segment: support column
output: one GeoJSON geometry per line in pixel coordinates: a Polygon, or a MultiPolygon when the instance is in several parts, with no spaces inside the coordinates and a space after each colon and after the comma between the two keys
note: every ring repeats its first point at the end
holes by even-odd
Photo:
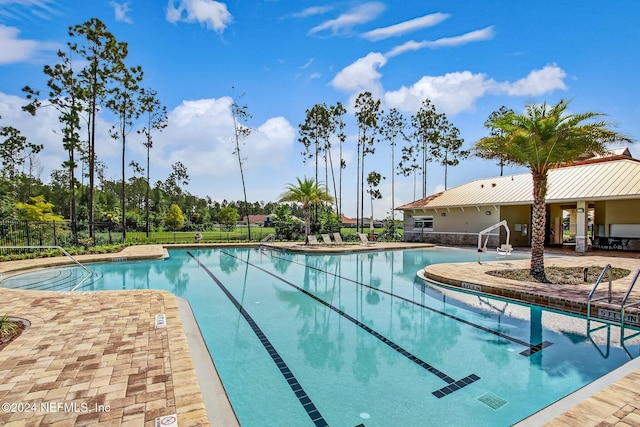
{"type": "Polygon", "coordinates": [[[587,203],[584,201],[578,201],[577,204],[576,232],[576,247],[575,251],[582,253],[586,252],[588,248],[587,225],[587,203]]]}

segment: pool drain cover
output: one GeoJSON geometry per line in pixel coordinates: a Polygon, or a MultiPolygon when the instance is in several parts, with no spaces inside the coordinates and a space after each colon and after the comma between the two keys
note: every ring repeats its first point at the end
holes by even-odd
{"type": "Polygon", "coordinates": [[[507,401],[492,393],[488,392],[477,398],[478,400],[495,410],[497,410],[503,406],[507,403],[507,401]]]}

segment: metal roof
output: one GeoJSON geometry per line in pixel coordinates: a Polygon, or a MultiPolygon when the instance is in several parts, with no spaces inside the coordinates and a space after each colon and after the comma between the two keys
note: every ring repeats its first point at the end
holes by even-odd
{"type": "MultiPolygon", "coordinates": [[[[640,160],[617,157],[551,169],[548,174],[547,203],[556,203],[583,200],[592,201],[614,199],[640,198],[640,160]]],[[[474,206],[487,206],[533,204],[533,183],[531,173],[519,174],[479,179],[402,206],[397,209],[404,210],[427,208],[438,208],[474,206]]]]}

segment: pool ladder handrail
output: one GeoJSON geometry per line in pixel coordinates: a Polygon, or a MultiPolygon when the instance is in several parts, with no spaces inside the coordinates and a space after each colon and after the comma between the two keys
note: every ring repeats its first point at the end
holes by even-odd
{"type": "Polygon", "coordinates": [[[622,300],[621,305],[621,325],[624,329],[625,317],[625,309],[628,307],[632,307],[640,305],[640,300],[633,303],[627,304],[627,301],[637,281],[640,276],[640,267],[636,272],[625,295],[622,300]]]}
{"type": "Polygon", "coordinates": [[[587,303],[587,319],[590,319],[591,315],[591,305],[592,301],[599,301],[604,299],[608,299],[608,303],[610,304],[612,300],[612,277],[610,269],[612,264],[607,264],[603,269],[588,296],[587,303]],[[604,297],[593,299],[593,296],[596,290],[602,281],[604,276],[608,271],[608,295],[604,297]]]}
{"type": "Polygon", "coordinates": [[[77,265],[90,275],[84,277],[71,291],[73,292],[89,278],[94,276],[94,272],[82,264],[70,254],[66,250],[60,246],[48,246],[31,245],[27,246],[0,246],[0,249],[56,249],[61,251],[65,256],[69,258],[77,265]]]}
{"type": "Polygon", "coordinates": [[[274,233],[270,233],[261,240],[261,243],[265,243],[266,242],[275,240],[275,235],[274,233]]]}

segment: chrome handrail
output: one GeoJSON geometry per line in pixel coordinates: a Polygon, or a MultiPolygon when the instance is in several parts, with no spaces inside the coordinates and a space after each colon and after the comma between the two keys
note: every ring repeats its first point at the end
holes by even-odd
{"type": "Polygon", "coordinates": [[[69,258],[77,265],[87,272],[89,275],[81,280],[71,291],[75,291],[83,282],[94,275],[94,272],[83,265],[63,248],[60,246],[0,246],[0,249],[56,249],[61,251],[65,256],[69,258]]]}
{"type": "MultiPolygon", "coordinates": [[[[624,314],[625,310],[626,302],[630,295],[640,275],[640,269],[638,269],[635,274],[627,291],[621,303],[621,324],[624,329],[624,321],[625,323],[624,314]]],[[[628,305],[628,307],[632,307],[640,304],[640,301],[636,302],[628,305]]]]}
{"type": "Polygon", "coordinates": [[[271,233],[270,233],[261,240],[261,244],[262,243],[274,240],[275,238],[275,234],[271,233]]]}
{"type": "Polygon", "coordinates": [[[591,314],[591,306],[592,298],[597,288],[601,282],[605,274],[608,270],[608,285],[609,283],[608,292],[608,296],[599,298],[592,301],[598,301],[603,299],[608,298],[608,302],[611,303],[612,297],[612,278],[610,269],[611,265],[607,263],[603,269],[588,296],[587,303],[587,319],[589,319],[591,314]]]}

